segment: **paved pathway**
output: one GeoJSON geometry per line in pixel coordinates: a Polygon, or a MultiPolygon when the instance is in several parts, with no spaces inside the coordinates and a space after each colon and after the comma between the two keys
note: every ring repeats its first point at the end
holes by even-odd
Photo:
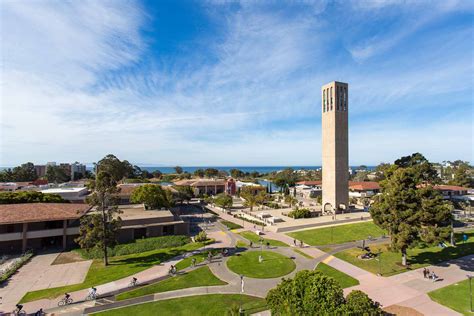
{"type": "Polygon", "coordinates": [[[69,285],[83,282],[83,281],[92,262],[92,260],[66,264],[51,265],[58,255],[57,252],[52,254],[44,254],[35,256],[26,264],[4,284],[0,288],[0,297],[2,297],[0,308],[0,315],[2,312],[11,312],[20,299],[28,292],[43,289],[69,285]]]}

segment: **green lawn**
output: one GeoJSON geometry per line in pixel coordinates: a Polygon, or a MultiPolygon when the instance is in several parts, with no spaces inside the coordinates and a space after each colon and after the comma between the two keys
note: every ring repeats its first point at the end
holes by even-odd
{"type": "Polygon", "coordinates": [[[207,266],[205,266],[178,276],[169,278],[160,282],[134,289],[120,294],[116,296],[116,300],[123,300],[146,295],[156,293],[171,291],[187,288],[203,286],[208,286],[225,285],[227,283],[217,278],[210,270],[207,266]]]}
{"type": "Polygon", "coordinates": [[[315,246],[334,244],[340,244],[353,241],[365,239],[369,236],[376,237],[384,235],[384,231],[372,222],[363,222],[365,223],[347,224],[336,226],[320,228],[288,233],[289,236],[298,240],[302,240],[307,244],[315,246]]]}
{"type": "Polygon", "coordinates": [[[470,311],[470,299],[469,280],[466,280],[450,285],[428,293],[431,299],[456,311],[465,315],[474,315],[474,313],[470,311]]]}
{"type": "Polygon", "coordinates": [[[214,294],[210,295],[203,295],[164,300],[121,308],[98,313],[93,315],[116,316],[145,316],[166,315],[179,316],[177,315],[187,316],[191,315],[196,316],[204,316],[213,315],[218,316],[227,315],[238,315],[228,313],[232,310],[238,309],[241,303],[246,315],[268,309],[265,300],[261,298],[237,294],[214,294]]]}
{"type": "Polygon", "coordinates": [[[196,260],[196,264],[198,264],[206,260],[207,260],[208,254],[210,250],[213,256],[214,256],[220,253],[222,251],[219,249],[209,249],[209,250],[201,252],[201,253],[193,255],[180,261],[176,265],[177,270],[182,270],[191,266],[192,262],[192,259],[195,258],[196,260]]]}
{"type": "MultiPolygon", "coordinates": [[[[469,255],[474,253],[474,230],[464,232],[470,237],[465,244],[461,243],[461,233],[455,234],[458,245],[454,247],[441,248],[437,246],[424,248],[414,248],[407,251],[409,264],[411,269],[415,269],[430,265],[435,264],[469,255]]],[[[357,257],[365,252],[358,248],[354,248],[343,251],[336,254],[334,256],[351,263],[359,267],[375,274],[379,273],[379,266],[383,275],[388,276],[408,271],[405,267],[401,266],[401,254],[398,252],[392,252],[388,250],[388,245],[373,245],[369,247],[375,254],[380,248],[382,252],[381,259],[381,265],[376,259],[366,260],[362,260],[357,257]]]]}
{"type": "Polygon", "coordinates": [[[237,229],[244,228],[240,225],[229,221],[223,220],[220,222],[227,227],[227,228],[231,230],[233,229],[237,229]]]}
{"type": "Polygon", "coordinates": [[[333,278],[339,283],[342,288],[345,288],[354,286],[359,285],[359,281],[356,279],[336,269],[332,268],[332,267],[321,262],[317,265],[316,270],[320,271],[324,274],[333,278]]]}
{"type": "Polygon", "coordinates": [[[29,292],[20,300],[23,303],[45,298],[52,299],[60,296],[67,292],[71,292],[88,288],[123,278],[128,276],[132,276],[136,273],[144,270],[185,252],[195,250],[204,246],[204,243],[192,243],[179,247],[155,250],[137,254],[109,258],[109,266],[105,267],[102,260],[95,259],[92,264],[83,283],[60,287],[52,288],[29,292]]]}
{"type": "Polygon", "coordinates": [[[232,256],[227,262],[227,267],[234,272],[252,278],[274,278],[286,275],[293,271],[296,267],[296,266],[292,259],[275,252],[267,251],[248,251],[242,253],[239,255],[232,256]],[[263,262],[259,263],[259,255],[263,256],[263,262]]]}
{"type": "Polygon", "coordinates": [[[249,231],[246,231],[239,233],[241,236],[252,242],[253,242],[254,246],[256,246],[260,245],[259,241],[263,238],[265,246],[268,241],[270,244],[270,246],[275,247],[288,247],[288,244],[285,243],[277,240],[270,239],[266,239],[261,236],[259,236],[253,232],[249,231]]]}

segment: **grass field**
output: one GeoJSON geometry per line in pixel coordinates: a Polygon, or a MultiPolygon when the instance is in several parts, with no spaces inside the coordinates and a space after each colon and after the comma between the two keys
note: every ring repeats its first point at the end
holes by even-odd
{"type": "MultiPolygon", "coordinates": [[[[465,280],[439,289],[428,293],[431,299],[456,311],[465,315],[474,315],[474,312],[470,312],[470,301],[469,297],[470,293],[469,286],[469,280],[465,280]]],[[[474,284],[471,285],[474,287],[474,284]]]]}
{"type": "Polygon", "coordinates": [[[261,244],[259,242],[261,238],[263,238],[265,246],[268,241],[271,247],[288,247],[288,244],[285,243],[277,240],[270,239],[266,239],[261,236],[259,236],[256,234],[250,231],[246,231],[239,233],[241,236],[252,242],[253,242],[254,246],[257,246],[261,244]]]}
{"type": "Polygon", "coordinates": [[[187,288],[203,286],[208,286],[225,285],[227,283],[217,278],[210,270],[207,266],[205,266],[175,277],[172,277],[157,283],[137,288],[120,294],[116,296],[116,300],[123,300],[155,293],[171,291],[187,288]]]}
{"type": "Polygon", "coordinates": [[[109,266],[105,267],[102,260],[98,259],[94,260],[89,270],[83,283],[60,287],[52,288],[29,292],[21,299],[22,303],[28,302],[40,299],[47,298],[52,299],[60,296],[66,293],[88,288],[123,278],[144,270],[185,252],[195,250],[204,246],[204,243],[191,243],[180,247],[150,251],[142,253],[110,258],[109,262],[109,266]]]}
{"type": "Polygon", "coordinates": [[[249,252],[244,252],[237,256],[232,256],[227,262],[227,267],[232,271],[238,274],[253,278],[274,278],[286,275],[293,271],[296,267],[296,266],[292,259],[271,251],[247,251],[249,252]],[[263,262],[259,263],[259,255],[263,256],[263,262]]]}
{"type": "Polygon", "coordinates": [[[268,309],[264,299],[245,295],[235,294],[213,294],[211,295],[204,295],[185,297],[159,301],[126,307],[98,313],[93,315],[116,316],[151,316],[160,315],[187,316],[191,315],[196,316],[207,316],[238,315],[229,313],[238,310],[241,303],[246,315],[268,309]]]}
{"type": "Polygon", "coordinates": [[[315,246],[334,244],[340,244],[353,241],[365,239],[369,236],[376,237],[384,235],[384,231],[377,226],[372,222],[363,222],[365,223],[350,224],[321,228],[307,230],[289,233],[288,234],[289,236],[298,240],[301,240],[307,244],[315,246]]]}
{"type": "MultiPolygon", "coordinates": [[[[469,236],[467,242],[463,244],[461,241],[461,234],[455,234],[458,246],[454,247],[441,248],[437,246],[424,248],[418,248],[408,249],[408,262],[410,265],[410,269],[415,269],[469,255],[474,253],[474,230],[464,232],[469,236]]],[[[379,273],[379,267],[383,276],[389,276],[407,271],[407,268],[400,265],[401,261],[401,254],[398,252],[392,252],[388,250],[388,245],[379,245],[375,246],[370,246],[371,252],[377,253],[379,248],[382,252],[380,266],[378,261],[374,259],[368,260],[362,260],[357,257],[366,252],[358,248],[354,248],[343,251],[336,254],[334,256],[351,263],[359,267],[375,274],[379,273]]]]}
{"type": "Polygon", "coordinates": [[[223,220],[220,222],[227,227],[227,228],[231,230],[233,229],[237,229],[244,228],[241,225],[237,224],[234,223],[229,221],[223,220]]]}
{"type": "Polygon", "coordinates": [[[335,279],[340,285],[343,288],[351,287],[359,284],[358,280],[336,269],[332,268],[332,267],[321,262],[317,265],[317,266],[316,270],[322,272],[322,273],[335,279]]]}
{"type": "Polygon", "coordinates": [[[314,259],[313,257],[304,252],[297,248],[293,248],[293,252],[294,251],[299,254],[308,259],[314,259]]]}

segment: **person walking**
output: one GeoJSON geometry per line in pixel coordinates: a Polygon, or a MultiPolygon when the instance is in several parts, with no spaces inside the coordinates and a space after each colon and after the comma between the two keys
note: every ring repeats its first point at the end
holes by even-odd
{"type": "Polygon", "coordinates": [[[295,248],[297,246],[297,242],[295,238],[293,241],[294,243],[295,248]]]}
{"type": "Polygon", "coordinates": [[[251,240],[249,246],[251,248],[253,248],[253,243],[251,240]]]}
{"type": "Polygon", "coordinates": [[[423,268],[423,275],[426,280],[427,274],[427,269],[425,268],[423,268]]]}
{"type": "Polygon", "coordinates": [[[192,267],[195,267],[196,265],[196,258],[192,258],[192,267]]]}
{"type": "Polygon", "coordinates": [[[300,247],[303,248],[303,242],[304,241],[300,240],[300,247]]]}

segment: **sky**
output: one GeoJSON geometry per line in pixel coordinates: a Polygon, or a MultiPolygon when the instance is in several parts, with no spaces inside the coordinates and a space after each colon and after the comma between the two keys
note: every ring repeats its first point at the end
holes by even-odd
{"type": "Polygon", "coordinates": [[[25,162],[44,163],[50,161],[91,163],[110,153],[139,165],[230,166],[262,166],[321,165],[321,86],[334,80],[349,83],[349,164],[376,165],[419,151],[434,162],[459,159],[471,161],[474,155],[473,136],[474,1],[385,1],[377,0],[345,1],[128,1],[122,0],[100,1],[31,1],[3,0],[0,4],[1,49],[0,166],[13,166],[25,162]]]}

